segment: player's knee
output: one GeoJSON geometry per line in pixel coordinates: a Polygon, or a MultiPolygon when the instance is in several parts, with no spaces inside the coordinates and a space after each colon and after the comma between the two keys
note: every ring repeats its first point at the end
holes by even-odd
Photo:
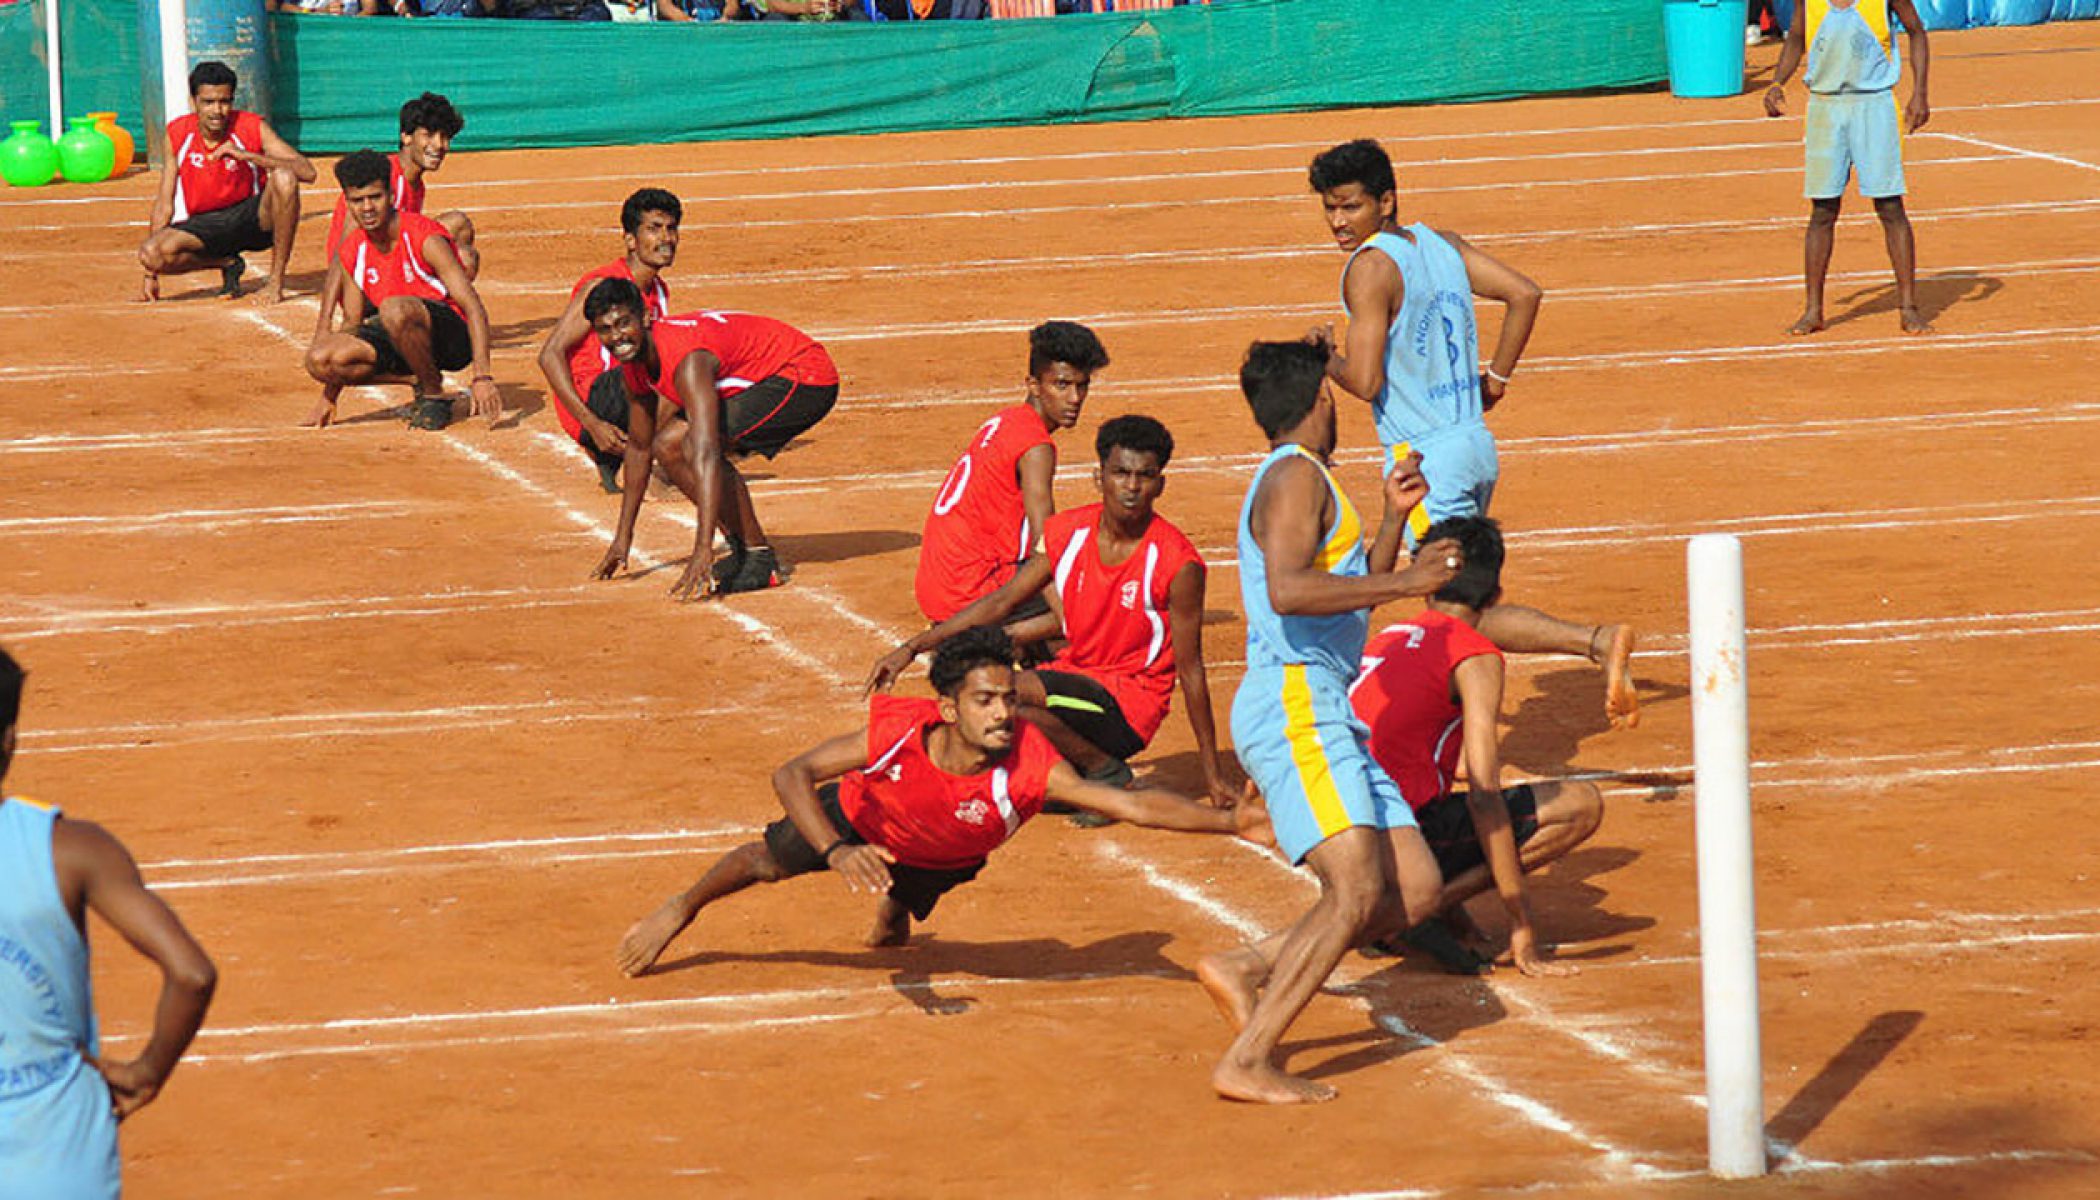
{"type": "Polygon", "coordinates": [[[1325,898],[1337,920],[1354,933],[1369,929],[1374,923],[1387,899],[1379,880],[1371,876],[1352,875],[1331,880],[1325,898]]]}
{"type": "Polygon", "coordinates": [[[437,218],[457,247],[463,248],[472,243],[475,231],[472,221],[466,214],[456,211],[448,211],[437,218]]]}
{"type": "Polygon", "coordinates": [[[1442,894],[1442,881],[1440,875],[1424,878],[1403,877],[1400,881],[1398,891],[1399,902],[1404,912],[1403,926],[1410,928],[1435,915],[1442,894]]]}
{"type": "Polygon", "coordinates": [[[163,252],[156,237],[149,237],[139,245],[137,256],[143,269],[150,272],[158,273],[165,269],[167,262],[167,257],[163,252]]]}
{"type": "Polygon", "coordinates": [[[1809,221],[1812,227],[1827,229],[1835,226],[1839,219],[1841,212],[1840,204],[1836,201],[1817,200],[1812,206],[1809,221]]]}
{"type": "Polygon", "coordinates": [[[1574,823],[1578,831],[1578,841],[1585,840],[1594,835],[1601,826],[1604,813],[1603,791],[1593,782],[1585,780],[1569,781],[1569,798],[1574,807],[1574,823]]]}
{"type": "Polygon", "coordinates": [[[785,873],[764,842],[748,843],[734,852],[742,858],[741,866],[748,877],[762,883],[776,882],[785,877],[785,873]]]}
{"type": "Polygon", "coordinates": [[[652,446],[654,455],[660,460],[667,462],[681,461],[683,457],[683,429],[662,429],[655,435],[652,446]]]}
{"type": "Polygon", "coordinates": [[[1876,214],[1884,225],[1898,225],[1907,223],[1907,213],[1901,196],[1877,198],[1874,202],[1876,214]]]}

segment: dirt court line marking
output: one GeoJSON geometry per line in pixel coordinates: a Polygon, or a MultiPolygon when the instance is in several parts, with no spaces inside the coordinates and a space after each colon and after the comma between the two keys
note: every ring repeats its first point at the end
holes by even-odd
{"type": "Polygon", "coordinates": [[[682,827],[641,832],[628,831],[500,839],[467,842],[429,843],[364,849],[271,853],[202,858],[165,859],[142,863],[142,869],[156,872],[189,869],[223,869],[240,866],[404,859],[462,854],[493,854],[627,843],[708,840],[751,832],[740,825],[696,829],[682,827]]]}
{"type": "Polygon", "coordinates": [[[178,533],[205,532],[241,527],[320,523],[400,517],[419,506],[399,501],[359,501],[327,504],[241,508],[180,510],[135,515],[71,516],[0,519],[0,536],[178,533]]]}
{"type": "MultiPolygon", "coordinates": [[[[535,868],[616,861],[677,857],[693,853],[691,845],[619,851],[596,851],[536,855],[522,861],[509,857],[454,863],[397,863],[367,867],[351,867],[172,880],[154,880],[153,888],[165,891],[204,890],[330,882],[351,879],[418,874],[433,875],[461,871],[514,870],[525,864],[535,868]]],[[[747,840],[756,840],[756,831],[746,831],[747,840]]]]}
{"type": "Polygon", "coordinates": [[[2063,165],[2091,172],[2100,172],[2100,166],[2074,158],[1991,141],[1973,136],[1940,132],[1933,132],[1925,135],[2025,158],[2063,165]]]}
{"type": "Polygon", "coordinates": [[[70,610],[24,600],[34,611],[29,615],[0,617],[0,635],[16,641],[69,636],[140,633],[153,634],[200,629],[234,629],[266,626],[578,606],[619,599],[605,590],[579,586],[570,588],[518,588],[376,596],[340,597],[307,601],[259,601],[254,603],[196,604],[161,607],[70,610]]]}

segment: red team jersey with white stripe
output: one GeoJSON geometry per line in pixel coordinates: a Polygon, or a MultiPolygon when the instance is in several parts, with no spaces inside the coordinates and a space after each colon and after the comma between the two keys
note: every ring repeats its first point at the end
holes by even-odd
{"type": "Polygon", "coordinates": [[[1029,553],[1035,532],[1029,529],[1018,478],[1018,460],[1037,445],[1051,445],[1054,469],[1055,445],[1040,416],[1029,405],[1019,404],[995,414],[978,429],[940,487],[924,527],[915,591],[922,613],[939,623],[1006,582],[1029,553]]]}
{"type": "Polygon", "coordinates": [[[730,397],[769,377],[780,376],[801,384],[836,385],[840,379],[829,355],[820,344],[788,324],[762,315],[724,311],[702,311],[656,320],[649,329],[659,358],[659,373],[652,380],[638,363],[625,366],[628,386],[635,394],[655,394],[684,409],[673,382],[679,366],[695,350],[707,350],[720,362],[715,381],[719,396],[730,397]]]}
{"type": "Polygon", "coordinates": [[[424,249],[432,237],[451,245],[444,228],[435,221],[416,213],[398,214],[398,236],[391,252],[381,254],[361,228],[351,231],[339,249],[339,259],[347,276],[355,280],[372,309],[393,296],[407,296],[446,304],[464,318],[465,312],[430,268],[424,249]]]}
{"type": "Polygon", "coordinates": [[[1176,672],[1169,603],[1170,586],[1176,574],[1188,564],[1205,565],[1198,551],[1179,529],[1155,515],[1134,552],[1115,568],[1103,565],[1099,552],[1099,522],[1103,506],[1099,503],[1054,515],[1046,531],[1044,550],[1055,566],[1056,587],[1063,609],[1067,646],[1047,667],[1084,674],[1102,684],[1114,697],[1133,731],[1148,744],[1169,713],[1176,672]]]}
{"type": "MultiPolygon", "coordinates": [[[[612,369],[615,363],[594,332],[588,332],[569,357],[569,369],[578,392],[587,398],[593,383],[606,371],[612,369]]],[[[614,278],[632,281],[633,277],[625,256],[585,274],[572,289],[571,298],[585,293],[600,280],[614,278]]],[[[642,289],[644,304],[652,321],[659,321],[667,315],[669,298],[667,286],[660,275],[649,288],[642,289]]],[[[556,415],[562,427],[573,438],[581,437],[581,423],[562,404],[554,404],[556,415]]]]}
{"type": "Polygon", "coordinates": [[[1480,655],[1501,656],[1501,651],[1474,627],[1452,616],[1426,609],[1408,622],[1381,630],[1365,646],[1360,675],[1351,692],[1353,710],[1371,729],[1370,748],[1374,759],[1390,775],[1411,807],[1418,810],[1452,789],[1463,745],[1461,708],[1454,695],[1453,676],[1461,662],[1480,655]]]}
{"type": "MultiPolygon", "coordinates": [[[[424,209],[426,187],[420,180],[411,184],[403,172],[399,154],[389,155],[389,188],[393,205],[398,212],[421,214],[424,209]]],[[[352,224],[348,215],[346,198],[339,190],[325,245],[327,255],[332,260],[345,232],[352,224]]]]}
{"type": "Polygon", "coordinates": [[[840,777],[839,806],[856,831],[870,844],[886,847],[902,865],[949,870],[979,863],[1042,809],[1050,771],[1064,760],[1045,735],[1025,721],[1015,719],[1015,743],[989,771],[961,777],[941,771],[926,754],[925,735],[942,722],[936,700],[878,695],[870,701],[867,750],[868,766],[840,777]]]}
{"type": "MultiPolygon", "coordinates": [[[[198,215],[234,206],[262,191],[266,176],[263,168],[230,157],[214,159],[207,156],[218,144],[207,144],[194,112],[168,123],[167,132],[177,165],[173,221],[180,222],[198,215]]],[[[262,153],[262,120],[256,113],[235,110],[226,140],[243,151],[262,153]]]]}

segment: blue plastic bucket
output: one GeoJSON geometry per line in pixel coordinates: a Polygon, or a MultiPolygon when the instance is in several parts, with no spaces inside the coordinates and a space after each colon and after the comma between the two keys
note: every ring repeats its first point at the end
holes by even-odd
{"type": "Polygon", "coordinates": [[[1681,98],[1735,97],[1743,92],[1745,69],[1746,0],[1665,0],[1663,7],[1667,62],[1672,93],[1681,98]]]}

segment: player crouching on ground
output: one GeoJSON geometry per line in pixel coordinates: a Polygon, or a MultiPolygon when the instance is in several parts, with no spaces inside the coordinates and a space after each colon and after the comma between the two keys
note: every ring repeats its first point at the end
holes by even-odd
{"type": "Polygon", "coordinates": [[[608,580],[624,567],[649,481],[651,458],[696,506],[695,551],[670,593],[680,600],[761,590],[782,584],[780,565],[755,512],[746,482],[730,457],[758,454],[771,458],[829,414],[839,395],[839,374],[825,348],[785,322],[748,313],[709,310],[652,320],[640,289],[629,279],[607,278],[594,285],[585,298],[583,314],[606,351],[623,367],[629,402],[621,511],[615,537],[593,577],[608,580]],[[714,560],[713,535],[718,527],[727,537],[730,551],[719,564],[714,560]]]}
{"type": "Polygon", "coordinates": [[[827,869],[839,872],[851,890],[883,895],[868,945],[893,946],[907,942],[913,917],[925,921],[942,895],[978,875],[988,856],[1053,799],[1133,824],[1187,832],[1233,833],[1261,845],[1273,844],[1265,808],[1252,793],[1236,810],[1220,810],[1159,790],[1129,791],[1084,781],[1040,731],[1018,716],[1013,647],[1005,632],[987,626],[947,640],[935,654],[930,673],[937,700],[878,695],[871,700],[867,728],[828,739],[776,770],[772,782],[788,816],[767,826],[763,838],[727,853],[694,884],[634,925],[619,947],[618,966],[629,975],[644,973],[705,906],[748,887],[827,869]]]}
{"type": "MultiPolygon", "coordinates": [[[[1183,533],[1155,511],[1174,444],[1170,432],[1151,416],[1123,415],[1105,422],[1096,434],[1098,503],[1057,514],[1048,519],[1043,550],[1030,558],[1003,585],[895,649],[874,667],[867,690],[888,688],[916,656],[969,628],[1006,622],[1023,606],[1054,587],[1062,620],[1063,649],[1043,667],[1021,673],[1017,682],[1023,717],[1040,728],[1087,779],[1123,786],[1133,778],[1127,760],[1148,746],[1167,717],[1178,681],[1213,803],[1230,808],[1236,794],[1228,783],[1218,753],[1211,696],[1201,650],[1207,571],[1200,554],[1183,533]]],[[[1080,814],[1074,821],[1091,825],[1093,814],[1080,814]]]]}
{"type": "Polygon", "coordinates": [[[356,285],[343,288],[342,328],[335,328],[326,298],[305,363],[309,374],[323,385],[323,395],[303,424],[323,428],[334,421],[337,399],[345,386],[410,380],[415,388],[409,423],[419,429],[443,429],[451,420],[451,399],[444,391],[443,373],[472,366],[472,414],[495,416],[501,403],[490,369],[490,334],[487,313],[444,228],[428,217],[395,209],[388,189],[390,166],[385,156],[363,149],[345,157],[334,166],[355,228],[344,238],[336,256],[344,277],[356,285]]]}
{"type": "MultiPolygon", "coordinates": [[[[1486,942],[1465,912],[1464,901],[1493,885],[1508,911],[1511,962],[1525,976],[1571,974],[1573,968],[1547,960],[1535,934],[1522,876],[1562,857],[1594,834],[1602,821],[1602,793],[1587,780],[1541,781],[1505,789],[1500,787],[1499,726],[1505,675],[1502,652],[1476,628],[1499,594],[1504,548],[1498,525],[1483,517],[1450,518],[1428,528],[1424,541],[1449,541],[1461,547],[1463,567],[1432,595],[1423,613],[1374,635],[1366,647],[1350,704],[1370,730],[1371,756],[1399,786],[1444,878],[1436,918],[1404,936],[1408,944],[1430,951],[1455,972],[1478,973],[1488,965],[1472,951],[1486,942]],[[1452,790],[1462,755],[1468,787],[1452,790]],[[1456,942],[1445,920],[1473,947],[1456,942]]],[[[1376,948],[1391,953],[1390,940],[1376,948]]]]}

